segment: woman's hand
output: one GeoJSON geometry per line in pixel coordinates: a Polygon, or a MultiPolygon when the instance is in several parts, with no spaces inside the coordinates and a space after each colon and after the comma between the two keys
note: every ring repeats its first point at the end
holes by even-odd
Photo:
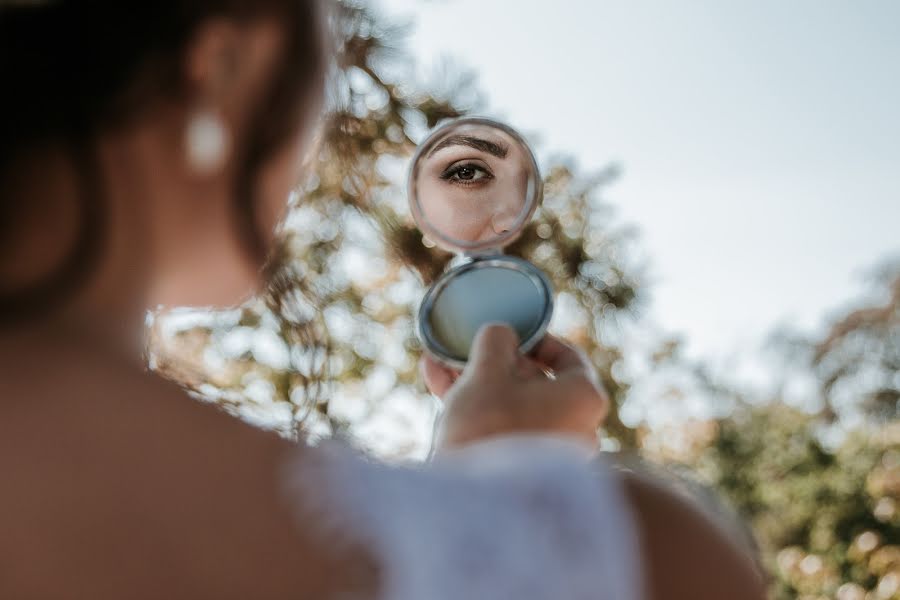
{"type": "Polygon", "coordinates": [[[444,399],[446,410],[436,444],[438,450],[454,448],[491,436],[519,433],[548,433],[576,438],[594,447],[597,442],[596,432],[608,413],[609,400],[587,358],[578,350],[549,335],[545,337],[530,358],[519,354],[517,333],[505,325],[489,325],[482,328],[474,340],[470,359],[461,375],[427,356],[423,357],[421,367],[429,391],[444,399]]]}

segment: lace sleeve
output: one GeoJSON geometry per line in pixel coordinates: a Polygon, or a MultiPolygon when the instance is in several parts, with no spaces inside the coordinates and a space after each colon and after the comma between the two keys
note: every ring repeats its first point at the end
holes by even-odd
{"type": "Polygon", "coordinates": [[[285,479],[298,519],[327,528],[326,534],[367,544],[380,564],[384,579],[379,600],[437,600],[489,598],[496,600],[636,600],[640,598],[636,531],[617,476],[602,463],[587,461],[582,448],[571,442],[535,436],[500,438],[471,446],[422,467],[400,467],[371,462],[334,443],[319,447],[320,459],[290,464],[285,479]]]}

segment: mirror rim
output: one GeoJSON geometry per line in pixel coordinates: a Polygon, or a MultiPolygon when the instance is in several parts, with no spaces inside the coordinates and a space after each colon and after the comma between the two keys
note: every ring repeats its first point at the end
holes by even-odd
{"type": "Polygon", "coordinates": [[[438,342],[434,336],[429,317],[439,294],[452,280],[471,270],[494,267],[506,268],[525,274],[544,295],[545,301],[539,325],[528,339],[520,340],[519,349],[523,354],[532,350],[544,336],[550,323],[554,307],[553,287],[547,277],[538,267],[526,260],[512,255],[497,255],[486,257],[479,257],[456,267],[446,272],[433,284],[428,289],[420,304],[417,316],[417,337],[425,349],[441,362],[452,368],[463,369],[467,362],[444,351],[443,345],[438,342]]]}
{"type": "Polygon", "coordinates": [[[475,116],[466,116],[450,120],[435,127],[418,146],[411,159],[407,182],[407,190],[408,202],[412,217],[419,230],[438,247],[448,251],[472,256],[480,254],[494,253],[512,243],[523,231],[543,199],[543,181],[532,148],[517,131],[505,123],[487,117],[475,116]],[[430,224],[423,211],[417,191],[417,176],[419,172],[419,159],[454,129],[466,125],[479,125],[496,128],[508,135],[525,150],[531,169],[529,181],[532,185],[532,193],[525,199],[526,203],[512,228],[507,232],[493,239],[476,242],[469,242],[452,238],[444,234],[430,224]]]}

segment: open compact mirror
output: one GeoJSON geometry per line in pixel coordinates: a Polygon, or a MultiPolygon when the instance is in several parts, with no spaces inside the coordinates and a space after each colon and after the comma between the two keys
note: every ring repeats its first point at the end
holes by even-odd
{"type": "Polygon", "coordinates": [[[448,123],[433,131],[418,148],[412,160],[408,183],[409,201],[413,218],[424,235],[440,248],[459,254],[459,259],[427,291],[420,306],[417,319],[419,337],[427,351],[449,367],[462,368],[466,363],[474,336],[483,324],[495,322],[507,323],[518,333],[521,353],[529,352],[542,338],[552,315],[553,295],[549,280],[536,266],[523,259],[502,254],[503,248],[515,240],[530,220],[542,197],[542,181],[531,149],[521,136],[507,125],[486,118],[462,118],[448,123]]]}

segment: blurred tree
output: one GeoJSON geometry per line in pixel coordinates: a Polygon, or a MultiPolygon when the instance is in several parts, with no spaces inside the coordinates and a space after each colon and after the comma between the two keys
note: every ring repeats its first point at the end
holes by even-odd
{"type": "Polygon", "coordinates": [[[795,366],[807,369],[818,383],[822,402],[808,411],[792,408],[778,396],[761,403],[720,382],[705,382],[717,396],[729,395],[736,399],[737,410],[720,419],[676,425],[671,429],[645,433],[642,442],[645,455],[718,490],[734,510],[752,526],[767,572],[771,573],[774,598],[835,598],[843,600],[900,599],[900,422],[896,417],[896,401],[900,372],[897,362],[899,269],[892,266],[883,269],[876,295],[880,300],[837,316],[821,338],[804,340],[805,351],[796,337],[786,360],[806,360],[795,366]],[[834,398],[842,381],[848,382],[839,404],[834,398]]]}
{"type": "Polygon", "coordinates": [[[834,322],[826,336],[812,345],[812,364],[819,378],[825,407],[832,419],[846,412],[858,411],[871,419],[882,421],[900,418],[900,382],[897,377],[900,372],[900,261],[888,262],[879,269],[876,278],[876,300],[863,307],[851,311],[834,322]]]}
{"type": "MultiPolygon", "coordinates": [[[[350,434],[381,455],[423,454],[435,408],[417,381],[418,343],[414,335],[414,312],[425,286],[439,276],[451,256],[424,241],[409,217],[403,186],[408,160],[418,141],[440,121],[464,115],[479,104],[470,75],[443,66],[440,83],[427,94],[418,88],[409,58],[396,46],[403,28],[387,29],[366,6],[347,1],[338,4],[333,24],[339,43],[336,66],[331,76],[330,105],[317,151],[309,159],[310,176],[292,201],[271,294],[236,311],[219,314],[178,311],[157,317],[150,354],[154,367],[180,381],[201,396],[220,403],[245,418],[295,435],[302,428],[309,435],[350,434]],[[324,351],[329,354],[324,390],[320,378],[324,351]]],[[[604,187],[618,175],[614,165],[585,177],[572,165],[559,162],[545,167],[545,200],[528,229],[509,251],[529,258],[551,276],[567,316],[554,327],[589,350],[615,402],[622,399],[629,384],[613,375],[613,365],[622,358],[614,333],[636,304],[636,274],[622,262],[628,235],[610,227],[610,212],[599,197],[604,187]]],[[[634,444],[634,432],[622,424],[614,407],[608,424],[610,434],[627,446],[634,444]]]]}
{"type": "Polygon", "coordinates": [[[818,430],[819,419],[776,402],[766,406],[743,409],[730,418],[718,421],[717,433],[694,464],[705,480],[717,488],[754,529],[767,570],[772,574],[774,595],[778,598],[823,597],[847,600],[870,598],[900,599],[900,424],[872,425],[851,431],[835,450],[824,444],[818,430]]]}

